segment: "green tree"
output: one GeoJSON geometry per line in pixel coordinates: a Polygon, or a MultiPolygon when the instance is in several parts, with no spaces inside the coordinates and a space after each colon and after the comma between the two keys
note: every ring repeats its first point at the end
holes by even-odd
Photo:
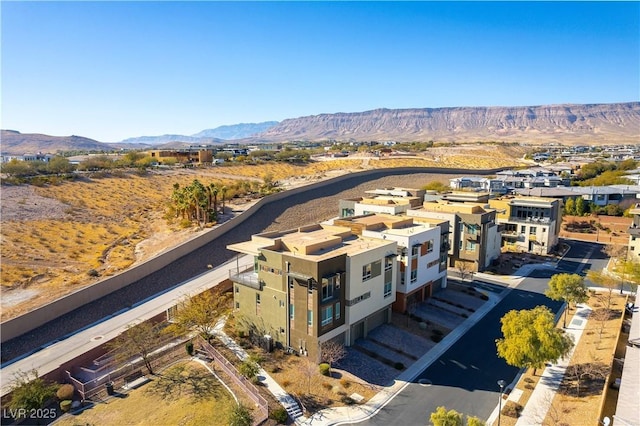
{"type": "Polygon", "coordinates": [[[553,275],[549,281],[548,288],[545,292],[546,296],[553,300],[563,301],[567,303],[567,308],[564,313],[563,327],[566,328],[567,312],[570,308],[571,303],[577,304],[585,302],[588,298],[587,290],[584,282],[584,278],[577,274],[572,274],[562,273],[553,275]]]}
{"type": "Polygon", "coordinates": [[[611,307],[613,291],[617,284],[617,281],[615,277],[601,271],[589,270],[587,274],[586,278],[594,284],[595,286],[600,287],[605,289],[605,293],[597,295],[599,300],[605,304],[605,309],[608,311],[611,307]]]}
{"type": "Polygon", "coordinates": [[[47,164],[47,168],[49,173],[58,174],[72,173],[75,169],[75,166],[71,164],[67,158],[60,156],[54,156],[47,164]]]}
{"type": "Polygon", "coordinates": [[[546,362],[554,362],[567,355],[573,346],[573,342],[570,336],[566,335],[562,330],[555,327],[553,313],[546,306],[539,306],[530,310],[511,310],[501,318],[503,338],[496,340],[498,356],[504,359],[510,365],[522,368],[533,368],[535,374],[537,368],[541,368],[546,362]]]}
{"type": "Polygon", "coordinates": [[[57,389],[57,385],[50,383],[39,377],[38,371],[34,369],[29,372],[25,372],[19,371],[14,375],[14,379],[11,385],[11,399],[8,404],[8,407],[13,410],[36,410],[42,408],[47,401],[55,396],[57,389]]]}
{"type": "Polygon", "coordinates": [[[575,215],[575,202],[574,198],[568,198],[565,204],[564,210],[565,214],[570,215],[575,215]]]}
{"type": "Polygon", "coordinates": [[[586,206],[583,198],[581,197],[577,197],[575,201],[575,214],[578,216],[583,216],[586,212],[587,206],[586,206]]]}
{"type": "Polygon", "coordinates": [[[250,410],[246,406],[239,404],[231,413],[229,417],[229,426],[251,426],[253,423],[253,417],[250,410]]]}
{"type": "Polygon", "coordinates": [[[463,426],[463,415],[453,409],[448,411],[444,406],[438,406],[435,412],[431,413],[430,418],[430,422],[435,426],[463,426]]]}
{"type": "Polygon", "coordinates": [[[239,365],[238,370],[243,376],[249,379],[254,379],[258,374],[260,370],[260,365],[252,358],[250,357],[245,360],[239,365]]]}

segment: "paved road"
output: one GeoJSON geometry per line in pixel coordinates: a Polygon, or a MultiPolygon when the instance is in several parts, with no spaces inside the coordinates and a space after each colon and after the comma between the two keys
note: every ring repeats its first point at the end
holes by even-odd
{"type": "MultiPolygon", "coordinates": [[[[503,360],[497,357],[495,339],[501,337],[500,326],[500,318],[507,312],[513,309],[530,309],[539,305],[546,305],[557,313],[561,307],[561,303],[550,300],[542,294],[547,287],[548,277],[558,272],[551,268],[536,270],[532,276],[526,278],[449,349],[388,403],[376,416],[360,424],[379,425],[423,425],[429,423],[429,414],[439,406],[487,419],[496,407],[499,396],[499,387],[496,382],[501,379],[510,384],[517,377],[518,369],[507,365],[503,360]],[[426,379],[432,383],[428,386],[419,383],[420,379],[426,379]]],[[[587,268],[598,267],[606,262],[598,245],[587,243],[570,241],[571,249],[558,265],[558,270],[566,272],[583,271],[587,268]]]]}
{"type": "MultiPolygon", "coordinates": [[[[403,169],[383,169],[365,176],[354,174],[350,178],[335,184],[316,188],[293,195],[276,203],[271,203],[263,207],[240,227],[219,237],[214,241],[175,261],[158,271],[148,276],[96,301],[80,307],[72,312],[59,317],[36,329],[3,343],[0,350],[1,362],[5,363],[19,356],[47,345],[91,324],[95,323],[138,302],[149,298],[207,271],[207,264],[220,265],[237,254],[226,249],[227,245],[250,239],[252,235],[262,232],[287,210],[295,206],[318,199],[335,206],[335,212],[338,212],[338,201],[341,197],[341,193],[359,185],[369,182],[375,186],[375,179],[385,179],[391,176],[397,176],[399,185],[403,182],[425,181],[427,176],[431,176],[435,173],[463,175],[470,174],[470,170],[456,169],[414,168],[403,169]]],[[[285,228],[306,225],[307,223],[289,223],[281,225],[285,228]]],[[[475,175],[495,173],[495,171],[473,171],[475,175]]]]}

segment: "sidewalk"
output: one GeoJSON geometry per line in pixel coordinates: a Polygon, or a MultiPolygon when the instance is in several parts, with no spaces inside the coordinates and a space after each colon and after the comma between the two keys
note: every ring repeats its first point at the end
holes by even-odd
{"type": "MultiPolygon", "coordinates": [[[[542,424],[550,408],[556,393],[562,381],[570,361],[586,326],[588,317],[592,309],[585,305],[578,305],[577,311],[565,330],[565,332],[573,337],[574,341],[574,346],[566,357],[560,360],[554,365],[550,365],[544,370],[538,383],[532,393],[515,425],[518,426],[529,426],[542,424]]],[[[493,424],[498,419],[498,406],[488,420],[487,425],[493,424]]],[[[506,400],[517,402],[521,393],[514,390],[506,400]]],[[[515,382],[506,386],[512,388],[515,384],[515,382]]]]}

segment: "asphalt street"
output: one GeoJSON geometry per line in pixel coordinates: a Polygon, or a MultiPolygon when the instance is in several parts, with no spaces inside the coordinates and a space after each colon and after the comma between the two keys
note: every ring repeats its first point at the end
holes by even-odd
{"type": "Polygon", "coordinates": [[[584,274],[590,268],[600,268],[606,264],[606,257],[603,253],[600,245],[570,241],[571,249],[557,265],[557,269],[549,268],[538,269],[512,290],[504,290],[509,293],[486,315],[465,334],[449,349],[390,401],[377,415],[366,421],[358,424],[383,425],[429,425],[429,415],[440,406],[484,419],[488,419],[499,401],[499,391],[498,380],[504,380],[509,384],[516,379],[519,369],[508,365],[497,355],[495,340],[501,337],[500,326],[500,319],[510,310],[530,309],[541,304],[547,306],[557,314],[563,304],[546,298],[543,293],[547,287],[548,280],[553,274],[561,272],[576,272],[584,274]]]}

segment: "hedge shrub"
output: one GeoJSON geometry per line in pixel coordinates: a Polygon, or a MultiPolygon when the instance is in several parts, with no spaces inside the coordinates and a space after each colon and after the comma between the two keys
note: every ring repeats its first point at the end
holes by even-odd
{"type": "Polygon", "coordinates": [[[320,365],[319,363],[319,368],[320,374],[324,375],[325,376],[329,376],[330,374],[330,365],[327,363],[321,363],[320,365]]]}
{"type": "Polygon", "coordinates": [[[61,401],[70,400],[72,400],[75,392],[75,389],[73,385],[69,384],[62,384],[58,389],[56,393],[57,398],[61,401]]]}

